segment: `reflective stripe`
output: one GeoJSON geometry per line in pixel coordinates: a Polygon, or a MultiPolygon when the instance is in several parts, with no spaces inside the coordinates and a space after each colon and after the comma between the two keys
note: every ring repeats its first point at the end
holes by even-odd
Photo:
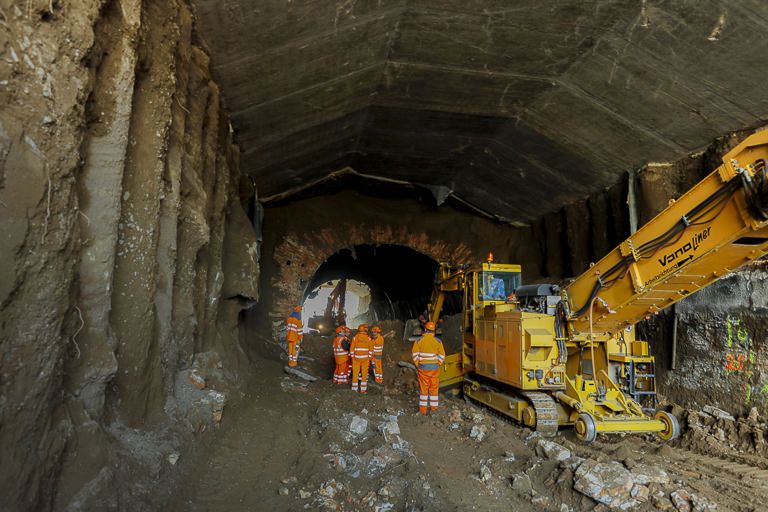
{"type": "Polygon", "coordinates": [[[419,364],[418,368],[424,370],[438,370],[439,368],[439,364],[435,363],[429,363],[425,364],[419,364]]]}
{"type": "Polygon", "coordinates": [[[431,396],[431,394],[429,398],[433,401],[438,401],[439,397],[440,396],[431,396]]]}

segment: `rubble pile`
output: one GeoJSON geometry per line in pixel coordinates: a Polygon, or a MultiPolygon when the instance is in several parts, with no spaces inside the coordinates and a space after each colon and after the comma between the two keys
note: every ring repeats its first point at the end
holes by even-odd
{"type": "Polygon", "coordinates": [[[768,424],[759,415],[757,409],[753,408],[747,416],[736,418],[727,412],[713,406],[704,406],[701,411],[689,410],[680,410],[678,416],[685,427],[680,443],[684,447],[700,453],[717,456],[734,451],[745,454],[753,454],[763,456],[768,456],[768,446],[765,439],[768,424]]]}

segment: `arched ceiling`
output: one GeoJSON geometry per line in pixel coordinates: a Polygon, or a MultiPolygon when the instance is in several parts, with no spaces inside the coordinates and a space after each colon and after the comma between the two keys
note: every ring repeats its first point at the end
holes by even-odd
{"type": "Polygon", "coordinates": [[[194,0],[199,33],[210,52],[215,75],[222,88],[242,152],[241,167],[255,178],[263,197],[303,186],[347,166],[359,173],[419,184],[446,187],[467,202],[508,220],[526,222],[615,181],[618,174],[652,160],[673,158],[698,148],[727,131],[759,123],[768,116],[768,94],[764,79],[768,62],[768,4],[763,0],[608,0],[602,1],[410,0],[194,0]]]}

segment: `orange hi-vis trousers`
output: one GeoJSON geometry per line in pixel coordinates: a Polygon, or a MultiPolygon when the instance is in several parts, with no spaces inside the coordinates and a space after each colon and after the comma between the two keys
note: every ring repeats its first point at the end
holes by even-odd
{"type": "Polygon", "coordinates": [[[289,366],[293,367],[298,365],[298,359],[300,347],[300,340],[295,341],[288,341],[288,351],[289,349],[288,364],[289,366]]]}
{"type": "Polygon", "coordinates": [[[432,410],[438,409],[439,389],[439,381],[440,369],[423,369],[419,366],[418,371],[419,395],[419,410],[421,414],[427,414],[428,407],[432,410]]]}
{"type": "Polygon", "coordinates": [[[338,384],[347,384],[349,381],[349,357],[346,355],[336,355],[335,358],[335,368],[333,378],[333,383],[338,384]]]}
{"type": "Polygon", "coordinates": [[[380,384],[384,383],[383,382],[383,367],[382,356],[378,355],[374,355],[372,359],[375,381],[380,384]]]}
{"type": "Polygon", "coordinates": [[[359,391],[362,393],[367,393],[367,381],[369,370],[369,357],[361,358],[353,357],[352,362],[352,391],[359,391]]]}

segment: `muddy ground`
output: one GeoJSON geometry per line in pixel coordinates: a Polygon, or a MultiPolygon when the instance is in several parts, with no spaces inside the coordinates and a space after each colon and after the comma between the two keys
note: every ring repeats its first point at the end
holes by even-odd
{"type": "Polygon", "coordinates": [[[406,346],[399,332],[386,344],[385,386],[374,386],[367,396],[352,393],[348,388],[330,383],[332,369],[329,339],[307,336],[300,367],[321,379],[310,383],[284,373],[285,355],[279,345],[262,337],[258,357],[253,357],[254,377],[241,400],[227,405],[219,433],[198,444],[176,464],[180,483],[167,509],[177,511],[286,510],[542,510],[563,511],[611,509],[575,489],[586,468],[601,464],[622,475],[641,473],[663,476],[649,481],[634,480],[640,496],[613,501],[612,508],[638,510],[763,510],[768,498],[768,462],[764,456],[761,418],[722,420],[697,411],[677,410],[685,431],[681,439],[666,444],[651,436],[602,436],[592,445],[581,444],[571,430],[561,430],[553,440],[559,446],[553,453],[538,446],[542,439],[527,429],[504,420],[460,397],[446,397],[440,410],[424,418],[417,413],[414,374],[395,365],[406,346]],[[565,459],[560,451],[570,451],[565,459]]]}

